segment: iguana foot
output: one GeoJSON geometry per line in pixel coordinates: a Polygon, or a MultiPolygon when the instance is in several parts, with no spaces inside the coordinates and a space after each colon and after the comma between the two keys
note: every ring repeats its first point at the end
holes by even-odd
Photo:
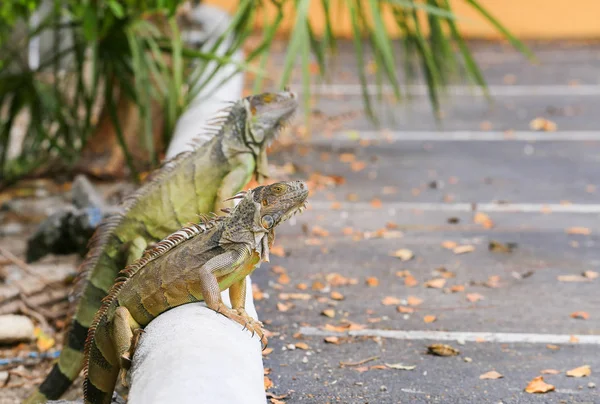
{"type": "Polygon", "coordinates": [[[256,333],[260,338],[262,343],[266,344],[266,337],[264,337],[264,332],[262,328],[262,323],[258,322],[251,318],[244,310],[245,316],[240,314],[238,310],[232,309],[224,305],[220,305],[217,309],[216,312],[221,314],[230,319],[242,325],[246,329],[252,332],[252,337],[256,333]]]}
{"type": "Polygon", "coordinates": [[[261,321],[257,320],[252,317],[242,308],[235,309],[239,315],[246,319],[246,320],[253,328],[256,332],[260,339],[263,346],[263,351],[267,347],[268,341],[265,335],[264,325],[261,321]]]}

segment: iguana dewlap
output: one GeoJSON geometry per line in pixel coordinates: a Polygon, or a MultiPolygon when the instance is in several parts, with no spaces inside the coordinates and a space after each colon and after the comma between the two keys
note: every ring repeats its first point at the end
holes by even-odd
{"type": "Polygon", "coordinates": [[[228,216],[218,217],[207,223],[188,226],[174,233],[149,250],[137,261],[126,267],[120,274],[96,315],[89,331],[85,347],[85,361],[84,402],[96,404],[110,403],[113,391],[121,369],[128,369],[138,335],[141,329],[160,314],[172,308],[184,304],[204,300],[208,307],[241,324],[266,343],[261,323],[254,320],[245,312],[246,277],[263,261],[269,261],[269,249],[274,239],[274,228],[304,208],[309,191],[303,181],[290,181],[261,186],[240,195],[241,200],[228,216]],[[221,298],[221,291],[229,289],[232,308],[226,307],[221,298]]]}

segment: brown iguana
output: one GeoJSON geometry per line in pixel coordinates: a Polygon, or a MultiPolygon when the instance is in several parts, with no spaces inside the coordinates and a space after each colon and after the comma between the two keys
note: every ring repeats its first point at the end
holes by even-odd
{"type": "Polygon", "coordinates": [[[87,275],[79,303],[66,336],[63,349],[57,362],[42,384],[23,402],[29,404],[45,402],[49,399],[58,399],[78,376],[83,366],[83,351],[86,337],[94,316],[113,283],[119,270],[140,257],[149,244],[160,240],[188,223],[195,222],[200,214],[207,214],[231,206],[232,202],[222,202],[241,190],[255,173],[260,181],[267,171],[266,148],[274,139],[279,130],[286,125],[294,113],[298,104],[296,95],[288,90],[276,93],[266,93],[247,97],[233,103],[223,111],[223,116],[212,122],[213,128],[206,134],[211,136],[209,140],[195,142],[192,150],[181,153],[165,164],[137,192],[122,203],[123,213],[105,219],[90,241],[90,249],[80,268],[81,272],[87,275]]]}
{"type": "Polygon", "coordinates": [[[246,277],[264,261],[269,261],[269,249],[274,239],[274,228],[304,208],[309,191],[303,181],[289,181],[258,187],[238,196],[241,200],[228,216],[217,217],[211,221],[182,228],[146,251],[140,259],[122,270],[90,326],[85,346],[84,389],[84,403],[110,403],[120,369],[128,369],[139,331],[160,314],[176,306],[203,300],[208,307],[243,325],[261,338],[261,342],[266,342],[261,325],[245,312],[246,277]],[[228,288],[233,308],[227,307],[222,301],[220,292],[228,288]]]}

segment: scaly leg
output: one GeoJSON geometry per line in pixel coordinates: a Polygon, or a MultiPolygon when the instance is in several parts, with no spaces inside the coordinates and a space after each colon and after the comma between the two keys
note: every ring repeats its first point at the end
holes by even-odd
{"type": "Polygon", "coordinates": [[[209,308],[240,324],[254,333],[256,331],[252,325],[248,323],[247,319],[240,315],[237,311],[226,306],[223,302],[221,297],[219,284],[217,278],[230,274],[236,270],[242,263],[250,257],[250,252],[245,249],[241,251],[231,250],[213,258],[204,264],[199,270],[200,287],[204,300],[209,308]]]}
{"type": "MultiPolygon", "coordinates": [[[[246,320],[249,325],[253,328],[260,339],[263,346],[263,350],[267,347],[268,341],[264,334],[263,323],[251,317],[245,310],[246,286],[246,281],[247,277],[244,277],[241,281],[232,284],[229,289],[229,294],[233,309],[246,320]]],[[[247,328],[251,328],[247,326],[247,328]]]]}
{"type": "Polygon", "coordinates": [[[242,160],[231,172],[224,177],[220,186],[217,192],[214,211],[217,212],[224,208],[232,208],[234,205],[234,201],[224,201],[234,195],[248,183],[252,175],[251,168],[253,164],[251,155],[240,157],[237,158],[242,160]]]}
{"type": "Polygon", "coordinates": [[[128,310],[124,307],[118,307],[115,312],[113,320],[112,337],[119,360],[122,371],[122,381],[125,386],[126,384],[126,372],[131,366],[131,361],[140,336],[143,331],[141,327],[133,318],[128,310]]]}

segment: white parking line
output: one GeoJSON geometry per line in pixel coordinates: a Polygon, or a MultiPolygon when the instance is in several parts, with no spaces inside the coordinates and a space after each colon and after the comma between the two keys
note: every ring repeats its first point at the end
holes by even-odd
{"type": "Polygon", "coordinates": [[[330,144],[338,141],[351,142],[356,142],[360,140],[379,140],[384,142],[389,141],[427,141],[431,142],[468,141],[533,141],[537,142],[552,141],[600,141],[600,130],[596,131],[568,131],[554,132],[520,131],[507,132],[501,131],[410,131],[349,131],[337,131],[330,137],[315,137],[311,139],[311,143],[326,143],[330,144]]]}
{"type": "MultiPolygon", "coordinates": [[[[413,210],[428,211],[451,212],[473,212],[477,211],[484,212],[527,213],[569,213],[592,214],[600,213],[600,204],[562,204],[512,203],[503,204],[491,203],[421,203],[399,202],[383,202],[382,209],[393,210],[413,210]]],[[[358,211],[371,211],[380,210],[373,207],[370,203],[364,202],[340,202],[339,210],[358,211]]],[[[309,202],[309,209],[320,210],[331,210],[331,202],[321,201],[313,201],[309,202]]]]}
{"type": "MultiPolygon", "coordinates": [[[[491,96],[506,96],[510,97],[533,96],[595,96],[600,95],[600,85],[491,85],[487,87],[491,96]]],[[[319,84],[312,86],[311,91],[314,94],[325,95],[339,95],[358,96],[362,95],[362,87],[357,84],[319,84]]],[[[459,96],[479,96],[483,94],[482,90],[476,86],[456,85],[446,86],[445,91],[448,95],[459,96]]],[[[427,95],[428,91],[426,85],[410,85],[402,87],[403,94],[418,95],[427,95]]],[[[378,85],[370,84],[366,86],[370,93],[376,94],[379,90],[378,85]]],[[[382,92],[385,94],[393,94],[393,89],[389,86],[382,86],[382,92]]],[[[295,91],[302,92],[300,85],[295,91]]]]}
{"type": "Polygon", "coordinates": [[[554,334],[518,333],[473,332],[417,331],[393,330],[366,329],[344,332],[336,332],[324,330],[314,327],[300,327],[300,333],[307,336],[359,336],[378,337],[405,340],[424,340],[478,342],[509,343],[548,344],[573,344],[600,345],[600,335],[576,335],[554,334]],[[573,341],[577,338],[577,342],[573,341]]]}

